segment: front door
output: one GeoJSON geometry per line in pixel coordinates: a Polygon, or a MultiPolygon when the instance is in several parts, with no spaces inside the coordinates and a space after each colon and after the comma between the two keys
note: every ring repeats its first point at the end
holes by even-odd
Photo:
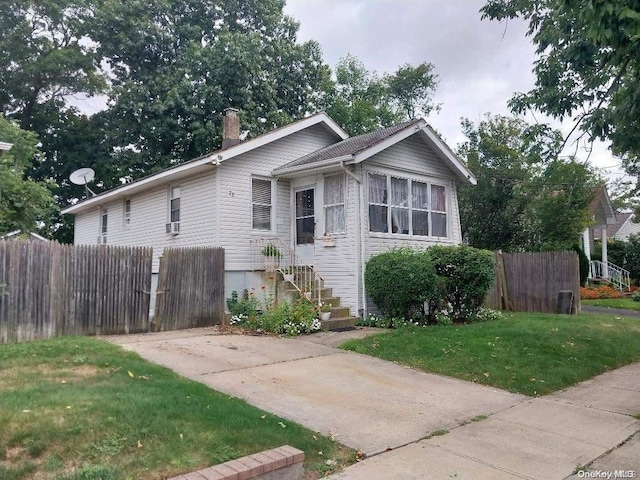
{"type": "Polygon", "coordinates": [[[314,188],[307,188],[295,191],[295,249],[300,263],[309,265],[313,265],[314,259],[315,216],[314,188]]]}

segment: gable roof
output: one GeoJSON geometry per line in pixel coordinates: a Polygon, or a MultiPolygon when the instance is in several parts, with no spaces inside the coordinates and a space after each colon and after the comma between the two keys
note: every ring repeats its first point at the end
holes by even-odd
{"type": "MultiPolygon", "coordinates": [[[[616,213],[616,222],[613,224],[607,226],[607,237],[612,238],[615,236],[626,223],[630,222],[632,217],[633,217],[633,213],[616,213]]],[[[601,240],[601,229],[595,228],[593,234],[594,240],[601,240]]]]}
{"type": "Polygon", "coordinates": [[[597,225],[612,225],[616,223],[616,214],[608,194],[605,183],[601,183],[594,188],[593,193],[593,199],[589,206],[589,212],[596,222],[597,225]]]}
{"type": "Polygon", "coordinates": [[[459,158],[423,119],[415,119],[358,136],[351,137],[295,160],[273,170],[272,175],[277,176],[287,175],[319,168],[324,168],[342,163],[348,164],[359,163],[387,148],[398,143],[411,135],[418,134],[425,143],[432,147],[436,154],[464,183],[477,184],[476,178],[459,158]]]}
{"type": "Polygon", "coordinates": [[[222,162],[318,124],[322,124],[338,138],[342,140],[348,137],[347,133],[332,119],[325,112],[320,112],[253,138],[226,148],[221,149],[151,175],[139,179],[124,185],[83,200],[63,210],[61,214],[74,214],[100,204],[107,200],[127,196],[139,191],[180,178],[196,171],[207,165],[217,165],[222,162]]]}
{"type": "Polygon", "coordinates": [[[275,169],[274,172],[279,171],[285,171],[297,166],[310,165],[327,160],[356,154],[380,142],[406,128],[419,122],[419,119],[402,123],[393,126],[379,129],[376,131],[345,139],[337,143],[318,150],[275,169]]]}

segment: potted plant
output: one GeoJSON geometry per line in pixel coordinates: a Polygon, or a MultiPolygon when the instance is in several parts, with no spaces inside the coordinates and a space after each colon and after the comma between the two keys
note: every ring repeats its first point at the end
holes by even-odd
{"type": "Polygon", "coordinates": [[[276,270],[279,264],[279,261],[282,255],[278,248],[273,244],[269,243],[262,249],[261,253],[264,257],[264,263],[265,271],[272,272],[276,270]]]}
{"type": "Polygon", "coordinates": [[[321,321],[327,321],[330,319],[331,313],[331,305],[328,303],[321,303],[319,307],[319,317],[321,321]]]}

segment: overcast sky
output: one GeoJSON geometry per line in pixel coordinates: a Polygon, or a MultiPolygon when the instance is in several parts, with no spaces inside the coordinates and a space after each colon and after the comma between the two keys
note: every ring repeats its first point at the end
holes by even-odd
{"type": "MultiPolygon", "coordinates": [[[[434,100],[442,105],[441,111],[430,116],[427,121],[444,136],[448,144],[453,147],[465,139],[460,127],[460,117],[466,117],[477,122],[484,113],[508,114],[507,102],[515,91],[528,91],[534,84],[534,77],[531,72],[535,58],[534,47],[526,36],[526,23],[512,21],[507,24],[486,20],[481,21],[479,12],[484,0],[287,0],[286,13],[300,22],[299,41],[314,39],[322,45],[325,61],[333,68],[339,59],[349,53],[359,57],[368,69],[379,73],[392,72],[405,63],[416,65],[426,61],[433,64],[440,80],[434,100]]],[[[604,144],[595,145],[590,161],[598,167],[607,167],[608,172],[618,171],[619,160],[613,157],[604,144]]],[[[581,146],[578,157],[587,158],[586,150],[581,146]]],[[[572,124],[561,125],[564,132],[570,131],[572,124]]],[[[537,115],[539,121],[545,120],[543,116],[537,115]]]]}

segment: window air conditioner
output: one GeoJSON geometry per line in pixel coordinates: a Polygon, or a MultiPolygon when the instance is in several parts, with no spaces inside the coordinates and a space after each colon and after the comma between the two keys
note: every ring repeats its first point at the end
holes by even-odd
{"type": "Polygon", "coordinates": [[[180,232],[180,222],[170,222],[166,224],[166,233],[170,235],[178,235],[180,232]]]}

